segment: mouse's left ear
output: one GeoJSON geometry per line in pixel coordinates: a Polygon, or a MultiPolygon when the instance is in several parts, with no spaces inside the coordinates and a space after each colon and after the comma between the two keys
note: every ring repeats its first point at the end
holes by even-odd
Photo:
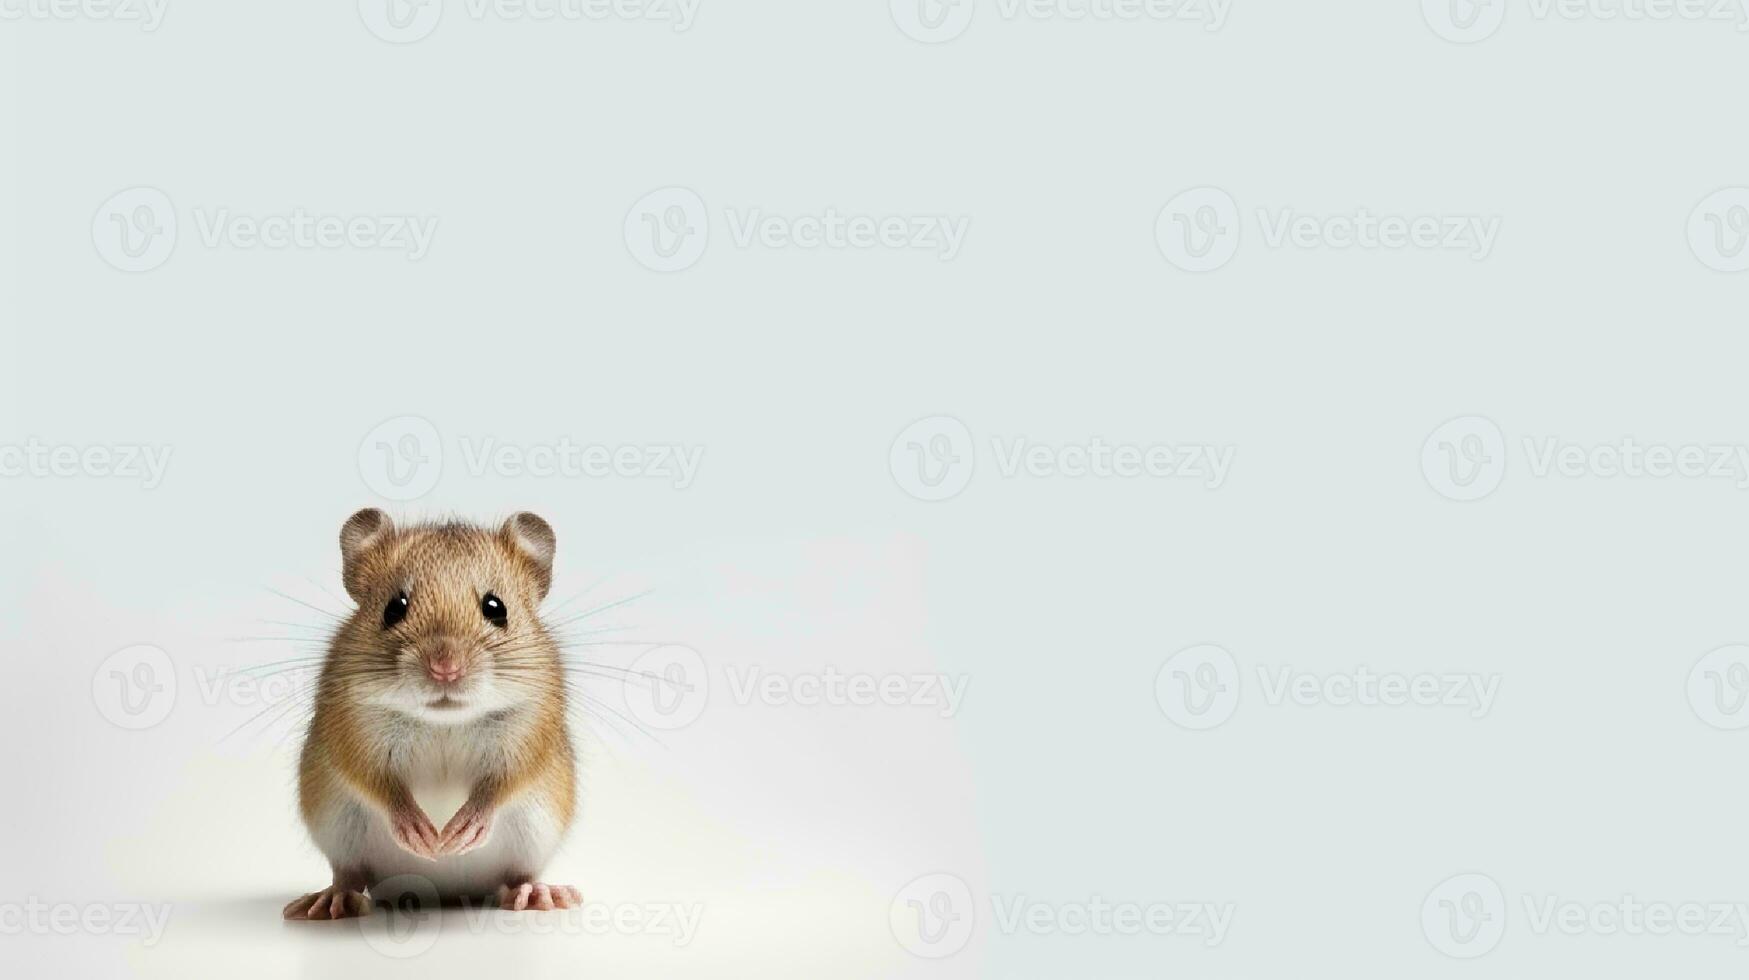
{"type": "Polygon", "coordinates": [[[545,598],[551,585],[553,561],[556,549],[556,537],[551,527],[544,519],[530,512],[519,512],[507,520],[500,533],[514,551],[524,558],[535,576],[538,592],[537,601],[545,598]]]}

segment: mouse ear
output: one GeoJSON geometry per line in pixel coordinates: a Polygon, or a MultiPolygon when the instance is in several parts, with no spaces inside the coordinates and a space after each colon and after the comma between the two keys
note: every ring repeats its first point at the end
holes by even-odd
{"type": "Polygon", "coordinates": [[[544,599],[550,587],[552,575],[552,565],[556,547],[556,537],[551,527],[544,519],[530,512],[519,512],[507,520],[502,529],[502,535],[508,544],[527,561],[535,575],[540,599],[544,599]]]}
{"type": "Polygon", "coordinates": [[[366,508],[355,513],[344,523],[340,535],[340,543],[343,561],[343,581],[348,594],[361,603],[369,592],[368,567],[364,559],[379,546],[391,538],[394,531],[393,523],[387,514],[377,508],[366,508]]]}

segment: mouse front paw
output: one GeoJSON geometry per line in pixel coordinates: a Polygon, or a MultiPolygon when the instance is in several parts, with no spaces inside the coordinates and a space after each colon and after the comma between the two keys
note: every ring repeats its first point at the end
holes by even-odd
{"type": "Polygon", "coordinates": [[[582,907],[582,897],[580,891],[575,887],[532,882],[501,885],[498,895],[498,903],[501,908],[515,911],[568,909],[582,907]]]}
{"type": "Polygon", "coordinates": [[[442,855],[457,855],[466,853],[482,845],[490,836],[494,817],[490,810],[469,804],[462,807],[447,823],[439,835],[435,853],[442,855]]]}
{"type": "Polygon", "coordinates": [[[369,915],[370,903],[363,892],[339,886],[331,886],[320,891],[306,894],[285,906],[282,913],[285,920],[330,920],[369,915]]]}
{"type": "Polygon", "coordinates": [[[396,809],[390,815],[391,832],[395,841],[401,848],[414,855],[429,860],[435,860],[439,853],[439,833],[426,814],[415,805],[396,809]]]}

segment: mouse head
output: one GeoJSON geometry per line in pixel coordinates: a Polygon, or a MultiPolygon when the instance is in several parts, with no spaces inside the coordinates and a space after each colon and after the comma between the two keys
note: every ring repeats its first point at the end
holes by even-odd
{"type": "Polygon", "coordinates": [[[536,514],[517,513],[496,530],[460,523],[431,524],[399,528],[381,510],[365,509],[351,516],[340,533],[345,589],[360,607],[336,637],[331,662],[335,678],[355,698],[433,723],[456,724],[553,695],[559,677],[557,652],[537,612],[551,585],[555,538],[552,528],[536,514]]]}

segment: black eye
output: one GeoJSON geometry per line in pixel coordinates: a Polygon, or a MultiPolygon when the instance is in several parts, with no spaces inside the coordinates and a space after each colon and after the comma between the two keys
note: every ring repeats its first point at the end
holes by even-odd
{"type": "Polygon", "coordinates": [[[495,626],[502,629],[507,627],[507,609],[504,603],[494,594],[488,593],[483,597],[481,610],[484,617],[495,626]]]}
{"type": "Polygon", "coordinates": [[[394,627],[404,620],[408,612],[410,604],[408,597],[404,592],[394,597],[385,608],[383,614],[383,629],[389,629],[394,627]]]}

